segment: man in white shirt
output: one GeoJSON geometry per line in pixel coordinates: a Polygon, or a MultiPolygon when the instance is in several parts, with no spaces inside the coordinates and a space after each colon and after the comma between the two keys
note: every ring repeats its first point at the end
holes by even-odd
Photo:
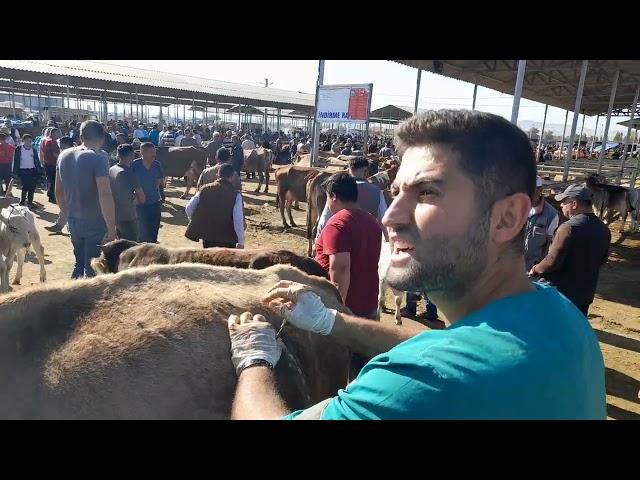
{"type": "Polygon", "coordinates": [[[254,141],[251,138],[247,133],[243,137],[243,141],[241,145],[243,150],[251,150],[256,148],[254,141]]]}
{"type": "Polygon", "coordinates": [[[237,248],[244,248],[244,220],[242,198],[241,194],[235,188],[231,182],[235,172],[231,164],[222,164],[219,170],[219,179],[202,187],[186,205],[185,210],[190,222],[184,235],[188,238],[195,241],[202,239],[204,248],[216,247],[237,248]]]}
{"type": "Polygon", "coordinates": [[[34,194],[37,184],[38,177],[42,168],[37,153],[32,145],[32,138],[30,134],[25,134],[22,139],[23,144],[16,148],[14,156],[14,165],[13,172],[20,177],[22,185],[22,189],[20,205],[22,206],[27,205],[31,210],[36,207],[33,202],[34,194]]]}
{"type": "Polygon", "coordinates": [[[174,145],[177,146],[181,146],[181,142],[184,137],[185,139],[185,136],[183,130],[178,130],[178,132],[174,140],[174,145]]]}
{"type": "Polygon", "coordinates": [[[13,127],[11,121],[7,119],[5,122],[5,126],[8,130],[7,134],[6,143],[16,147],[21,146],[22,142],[20,134],[17,128],[13,127]],[[14,139],[15,136],[15,141],[14,139]]]}

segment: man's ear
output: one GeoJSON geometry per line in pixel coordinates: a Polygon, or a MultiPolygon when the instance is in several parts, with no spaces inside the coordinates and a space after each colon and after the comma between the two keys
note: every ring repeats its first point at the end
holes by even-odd
{"type": "Polygon", "coordinates": [[[516,193],[494,203],[491,216],[491,237],[494,242],[498,244],[505,244],[511,242],[521,231],[527,220],[529,212],[531,208],[531,200],[528,195],[521,193],[516,193]]]}

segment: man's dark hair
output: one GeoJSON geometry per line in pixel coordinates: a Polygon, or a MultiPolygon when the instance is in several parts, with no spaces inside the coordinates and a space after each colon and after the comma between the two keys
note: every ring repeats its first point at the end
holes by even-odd
{"type": "Polygon", "coordinates": [[[389,148],[391,147],[391,142],[389,141],[388,140],[385,144],[386,147],[389,148]]]}
{"type": "Polygon", "coordinates": [[[232,165],[227,163],[224,163],[219,169],[219,176],[224,179],[230,179],[235,173],[235,171],[232,165]]]}
{"type": "Polygon", "coordinates": [[[396,132],[396,142],[402,155],[407,148],[414,146],[447,145],[459,154],[459,168],[472,179],[476,188],[476,198],[487,208],[500,199],[515,193],[526,193],[531,198],[534,194],[536,182],[536,163],[529,139],[523,131],[502,117],[484,112],[461,110],[426,111],[401,123],[396,132]]]}
{"type": "Polygon", "coordinates": [[[23,140],[29,138],[27,139],[32,139],[32,135],[27,133],[28,134],[24,134],[22,137],[23,140]]]}
{"type": "MultiPolygon", "coordinates": [[[[459,154],[458,165],[464,174],[471,178],[475,187],[476,206],[479,212],[486,211],[497,201],[507,196],[517,193],[524,193],[533,198],[536,182],[536,164],[534,152],[526,134],[519,128],[500,116],[483,112],[463,110],[430,110],[414,116],[401,123],[395,132],[396,144],[402,156],[408,147],[418,146],[441,145],[449,146],[459,154]]],[[[513,242],[522,252],[523,244],[523,236],[517,236],[513,242]]]]}
{"type": "Polygon", "coordinates": [[[129,155],[134,155],[135,151],[132,145],[130,144],[122,144],[117,147],[117,156],[121,158],[125,157],[129,155]]]}
{"type": "Polygon", "coordinates": [[[151,142],[150,141],[146,141],[140,144],[140,150],[147,149],[155,149],[155,145],[151,142]]]}
{"type": "Polygon", "coordinates": [[[339,201],[346,203],[350,203],[357,202],[358,194],[356,179],[347,172],[338,172],[327,179],[323,184],[327,195],[334,194],[339,201]]]}
{"type": "Polygon", "coordinates": [[[82,123],[80,129],[80,134],[83,138],[85,140],[91,141],[104,140],[105,136],[105,131],[104,126],[100,123],[96,121],[92,120],[87,120],[82,123]]]}
{"type": "Polygon", "coordinates": [[[69,136],[64,136],[60,138],[60,146],[65,145],[72,147],[74,146],[74,142],[72,138],[69,136]]]}
{"type": "Polygon", "coordinates": [[[224,147],[220,147],[216,152],[216,156],[218,160],[222,163],[223,163],[227,162],[230,158],[230,153],[228,149],[224,147]]]}
{"type": "Polygon", "coordinates": [[[52,128],[52,130],[50,132],[50,136],[53,136],[54,133],[61,133],[61,130],[60,129],[56,127],[57,128],[52,128]]]}
{"type": "Polygon", "coordinates": [[[1,132],[0,133],[0,139],[6,139],[6,137],[10,136],[6,134],[7,133],[1,132]]]}
{"type": "Polygon", "coordinates": [[[352,170],[357,170],[362,169],[368,167],[369,163],[368,164],[368,159],[362,156],[356,156],[358,157],[354,157],[349,160],[349,168],[352,170]]]}

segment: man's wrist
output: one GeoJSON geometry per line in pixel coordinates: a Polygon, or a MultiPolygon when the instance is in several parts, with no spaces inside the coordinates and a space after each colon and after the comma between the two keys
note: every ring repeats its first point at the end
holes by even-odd
{"type": "Polygon", "coordinates": [[[249,359],[241,363],[236,370],[237,376],[240,376],[241,373],[248,369],[253,368],[266,368],[273,371],[274,366],[267,360],[260,358],[252,358],[254,359],[249,359]]]}

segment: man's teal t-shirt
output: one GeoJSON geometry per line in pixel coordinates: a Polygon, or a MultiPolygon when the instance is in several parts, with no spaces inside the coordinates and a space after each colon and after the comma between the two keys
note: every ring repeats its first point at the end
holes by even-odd
{"type": "MultiPolygon", "coordinates": [[[[327,403],[318,417],[325,419],[606,419],[606,401],[604,363],[596,336],[584,315],[554,288],[535,283],[536,291],[500,299],[473,313],[446,329],[426,331],[373,358],[362,370],[356,379],[327,403]]],[[[284,418],[293,419],[305,411],[297,411],[284,418]]]]}

